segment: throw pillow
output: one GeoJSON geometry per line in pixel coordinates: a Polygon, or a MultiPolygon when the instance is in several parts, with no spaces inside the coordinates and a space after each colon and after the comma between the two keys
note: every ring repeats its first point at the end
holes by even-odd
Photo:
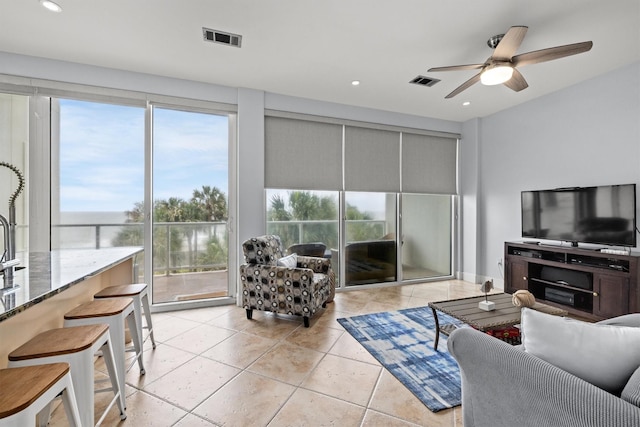
{"type": "Polygon", "coordinates": [[[619,395],[633,373],[640,365],[640,328],[621,326],[594,324],[547,314],[523,307],[521,321],[522,339],[524,350],[586,381],[611,393],[619,395]]]}
{"type": "Polygon", "coordinates": [[[278,259],[277,264],[279,266],[281,266],[289,268],[295,268],[297,265],[297,255],[298,254],[294,253],[292,254],[278,259]]]}

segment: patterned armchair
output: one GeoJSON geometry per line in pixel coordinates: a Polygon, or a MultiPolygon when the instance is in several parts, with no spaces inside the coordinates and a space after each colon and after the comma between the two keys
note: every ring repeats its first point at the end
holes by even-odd
{"type": "Polygon", "coordinates": [[[297,263],[295,267],[278,266],[278,260],[283,257],[282,245],[279,237],[274,235],[266,235],[261,237],[251,238],[243,243],[243,250],[246,263],[240,266],[243,306],[246,310],[247,318],[252,319],[253,309],[293,315],[298,315],[303,317],[305,327],[309,327],[309,319],[317,312],[320,307],[325,307],[331,294],[335,279],[328,259],[304,256],[297,256],[297,263]]]}

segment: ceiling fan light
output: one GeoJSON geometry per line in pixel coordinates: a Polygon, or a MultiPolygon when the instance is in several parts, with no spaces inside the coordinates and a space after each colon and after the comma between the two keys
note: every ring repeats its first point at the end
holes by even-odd
{"type": "Polygon", "coordinates": [[[494,66],[490,66],[484,69],[480,77],[481,83],[485,85],[495,85],[503,83],[509,80],[512,76],[514,70],[512,66],[506,65],[496,65],[494,66]]]}
{"type": "Polygon", "coordinates": [[[62,7],[53,1],[49,0],[40,0],[40,4],[44,7],[50,11],[58,13],[62,11],[62,7]]]}

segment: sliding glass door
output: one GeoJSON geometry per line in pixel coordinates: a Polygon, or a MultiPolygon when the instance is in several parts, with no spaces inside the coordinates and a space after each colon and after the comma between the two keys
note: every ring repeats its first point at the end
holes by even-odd
{"type": "Polygon", "coordinates": [[[402,271],[403,280],[426,279],[438,277],[444,277],[452,275],[452,205],[452,195],[401,194],[402,212],[402,243],[401,247],[402,271]]]}
{"type": "Polygon", "coordinates": [[[345,238],[344,255],[342,259],[344,263],[344,282],[346,286],[352,286],[385,282],[393,282],[397,281],[396,254],[396,195],[392,193],[345,192],[345,238]]]}
{"type": "Polygon", "coordinates": [[[153,207],[152,249],[153,281],[153,303],[161,303],[223,297],[230,296],[229,273],[229,198],[229,116],[159,107],[153,107],[152,143],[153,207]]]}

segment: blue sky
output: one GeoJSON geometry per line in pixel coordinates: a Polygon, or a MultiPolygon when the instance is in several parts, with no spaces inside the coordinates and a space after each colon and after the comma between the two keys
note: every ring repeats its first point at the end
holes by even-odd
{"type": "MultiPolygon", "coordinates": [[[[131,210],[136,202],[144,201],[144,108],[68,100],[60,100],[60,211],[121,211],[131,210]]],[[[196,113],[156,108],[154,112],[154,199],[177,197],[188,200],[194,189],[200,189],[203,185],[216,186],[228,195],[228,124],[226,116],[196,113]]]]}

